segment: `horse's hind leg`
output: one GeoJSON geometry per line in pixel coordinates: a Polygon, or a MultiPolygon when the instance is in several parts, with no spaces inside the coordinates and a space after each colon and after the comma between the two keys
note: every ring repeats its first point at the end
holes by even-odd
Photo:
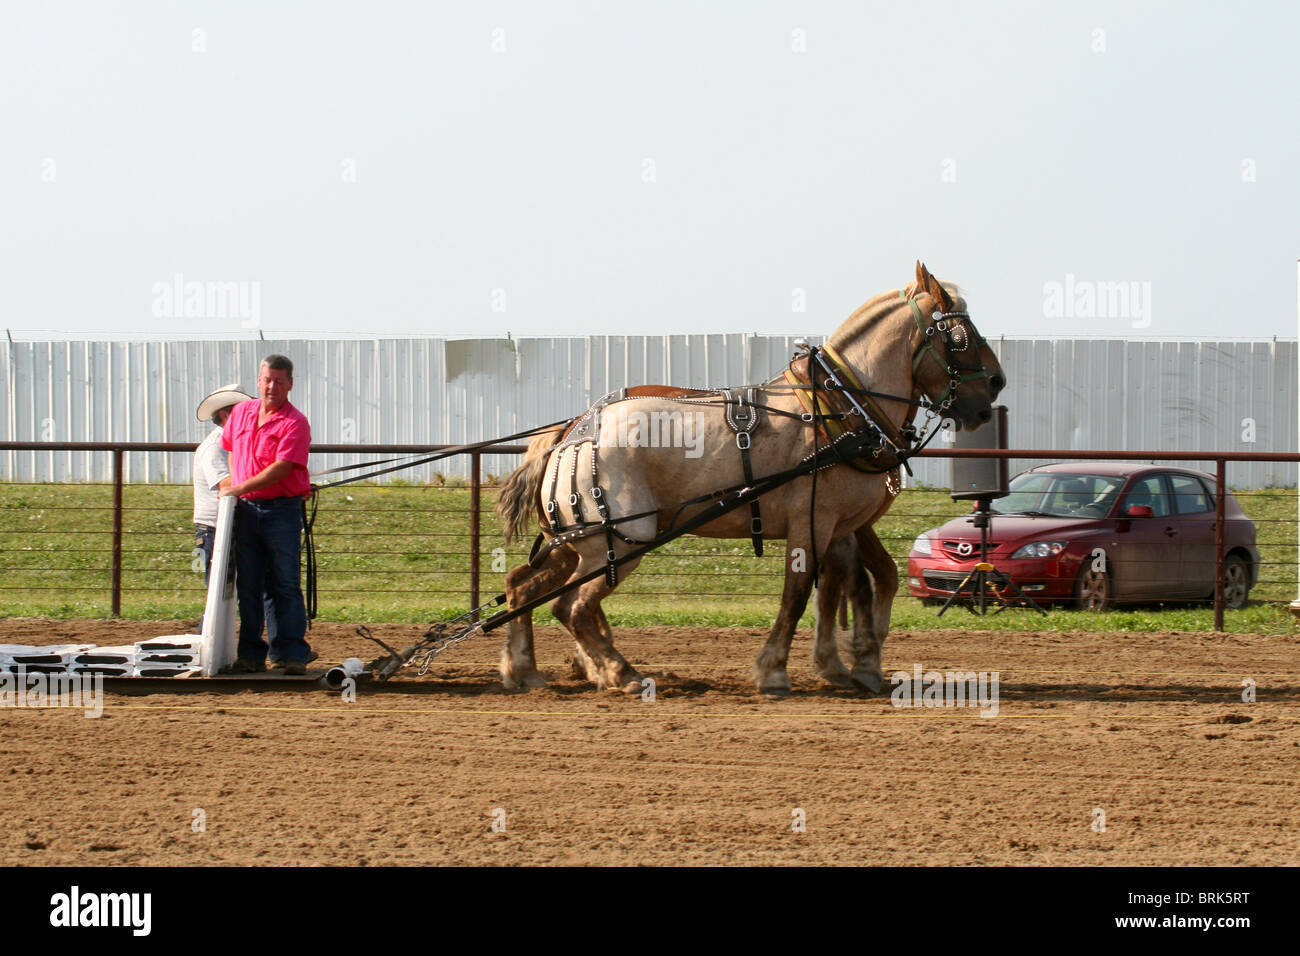
{"type": "Polygon", "coordinates": [[[848,689],[857,689],[850,673],[841,660],[837,643],[836,617],[839,605],[847,590],[852,596],[855,607],[855,623],[858,616],[859,589],[865,576],[862,572],[856,542],[850,534],[831,543],[825,556],[819,583],[816,590],[816,628],[812,659],[812,672],[833,685],[848,689]]]}
{"type": "MultiPolygon", "coordinates": [[[[613,591],[602,577],[566,592],[551,603],[550,611],[575,638],[575,654],[571,670],[572,677],[592,681],[601,689],[623,689],[628,691],[639,690],[640,677],[614,648],[612,630],[599,603],[613,591]]],[[[601,550],[599,558],[583,563],[570,573],[570,579],[583,576],[603,564],[604,554],[601,550]]],[[[619,580],[623,579],[640,563],[637,559],[619,567],[619,580]]]]}
{"type": "MultiPolygon", "coordinates": [[[[537,569],[526,563],[514,569],[507,575],[506,584],[507,606],[513,609],[557,587],[569,578],[578,562],[578,555],[571,547],[563,546],[552,551],[537,569]]],[[[546,682],[536,667],[532,616],[530,612],[513,619],[508,625],[508,635],[502,653],[499,670],[505,687],[509,690],[546,687],[546,682]]]]}
{"type": "MultiPolygon", "coordinates": [[[[641,677],[613,646],[612,632],[599,603],[613,591],[603,577],[586,583],[577,589],[576,596],[568,608],[567,625],[578,643],[580,651],[579,661],[599,689],[635,693],[640,691],[641,677]]],[[[638,562],[633,561],[620,568],[620,577],[627,576],[638,562]]],[[[579,574],[587,572],[586,562],[578,570],[579,574]]]]}
{"type": "MultiPolygon", "coordinates": [[[[571,673],[574,678],[589,680],[594,683],[599,681],[599,667],[579,642],[575,640],[575,656],[572,664],[571,673]]],[[[598,605],[595,608],[596,621],[601,634],[612,644],[613,638],[611,628],[602,607],[598,605]]]]}
{"type": "Polygon", "coordinates": [[[888,633],[893,601],[898,588],[898,572],[896,564],[870,526],[865,526],[855,532],[860,557],[871,577],[869,613],[861,613],[855,601],[855,613],[853,643],[854,666],[851,673],[855,683],[872,693],[878,693],[884,685],[882,666],[882,649],[888,633]]]}
{"type": "MultiPolygon", "coordinates": [[[[574,649],[574,657],[571,663],[571,676],[580,680],[584,679],[596,682],[598,668],[581,644],[575,638],[574,649]]],[[[551,602],[550,609],[552,614],[571,635],[574,633],[571,622],[572,610],[578,595],[576,587],[565,592],[551,602]]],[[[570,578],[575,576],[571,570],[570,578]]]]}

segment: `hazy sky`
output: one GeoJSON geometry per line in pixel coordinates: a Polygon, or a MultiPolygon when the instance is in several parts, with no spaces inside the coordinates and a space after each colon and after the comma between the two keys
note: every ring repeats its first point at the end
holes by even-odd
{"type": "Polygon", "coordinates": [[[464,335],[707,332],[827,333],[867,298],[910,280],[917,257],[965,288],[973,316],[986,335],[1295,336],[1300,182],[1299,7],[1283,3],[744,2],[70,3],[12,0],[0,12],[2,324],[17,338],[382,334],[464,335]]]}

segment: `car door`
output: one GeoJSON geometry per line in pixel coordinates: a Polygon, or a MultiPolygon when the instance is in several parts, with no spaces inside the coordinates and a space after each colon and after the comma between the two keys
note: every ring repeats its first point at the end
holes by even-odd
{"type": "Polygon", "coordinates": [[[1181,543],[1179,550],[1181,569],[1180,577],[1184,592],[1190,597],[1204,598],[1214,592],[1215,556],[1214,543],[1216,518],[1213,498],[1197,477],[1170,473],[1168,477],[1171,487],[1181,543]]]}
{"type": "Polygon", "coordinates": [[[1156,600],[1183,595],[1186,590],[1179,584],[1180,566],[1180,532],[1173,514],[1173,503],[1164,474],[1157,473],[1134,480],[1121,501],[1111,552],[1112,579],[1116,597],[1123,600],[1156,600]],[[1129,518],[1126,513],[1131,505],[1144,505],[1152,509],[1152,517],[1129,518]]]}

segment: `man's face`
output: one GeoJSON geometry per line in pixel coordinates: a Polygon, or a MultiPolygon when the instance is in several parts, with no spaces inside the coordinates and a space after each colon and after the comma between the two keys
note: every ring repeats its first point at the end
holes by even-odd
{"type": "Polygon", "coordinates": [[[286,370],[280,369],[272,369],[264,365],[260,369],[258,381],[259,394],[265,404],[273,408],[278,408],[286,402],[293,383],[286,370]]]}

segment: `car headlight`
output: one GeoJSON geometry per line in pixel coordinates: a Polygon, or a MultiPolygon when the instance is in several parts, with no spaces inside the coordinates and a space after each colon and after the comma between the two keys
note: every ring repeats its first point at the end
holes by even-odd
{"type": "Polygon", "coordinates": [[[932,555],[932,548],[931,541],[927,534],[922,533],[916,537],[912,547],[913,552],[925,555],[932,555]]]}
{"type": "Polygon", "coordinates": [[[1043,558],[1056,556],[1068,546],[1068,541],[1042,541],[1027,544],[1019,548],[1011,555],[1011,559],[1024,558],[1043,558]]]}

